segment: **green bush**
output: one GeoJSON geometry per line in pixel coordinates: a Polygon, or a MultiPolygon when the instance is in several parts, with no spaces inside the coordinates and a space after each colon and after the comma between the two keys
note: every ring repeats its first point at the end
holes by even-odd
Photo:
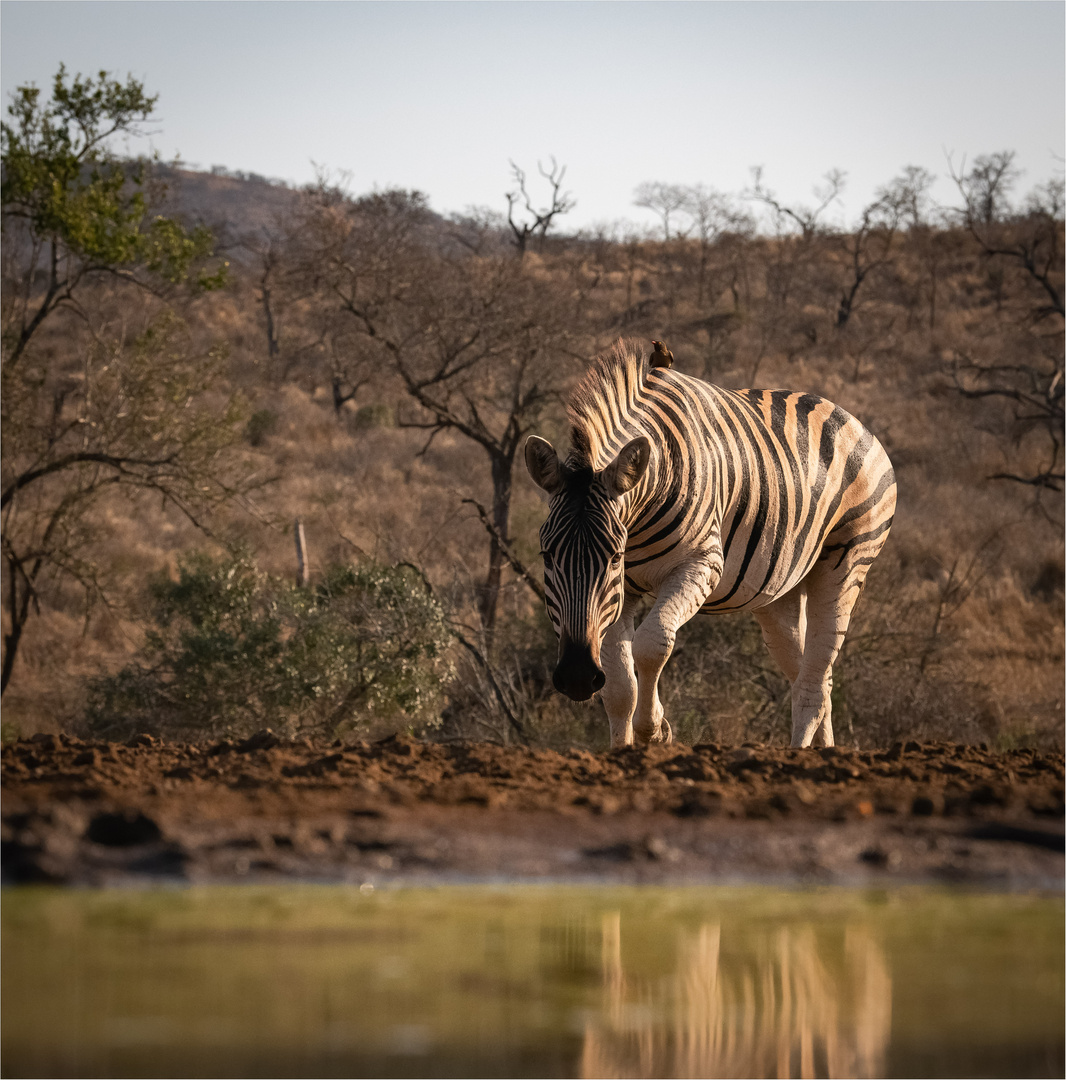
{"type": "Polygon", "coordinates": [[[162,577],[150,585],[150,628],[141,655],[118,673],[91,680],[85,719],[90,734],[117,739],[141,732],[187,738],[241,735],[267,727],[290,734],[301,732],[334,735],[342,731],[377,726],[433,726],[439,721],[441,683],[450,675],[449,632],[443,610],[412,569],[371,565],[333,567],[319,586],[308,589],[260,572],[246,553],[217,560],[198,554],[181,563],[177,581],[162,577]]]}

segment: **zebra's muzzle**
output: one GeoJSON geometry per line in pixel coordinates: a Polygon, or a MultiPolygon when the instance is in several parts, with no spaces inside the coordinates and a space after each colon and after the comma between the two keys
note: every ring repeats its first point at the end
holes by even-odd
{"type": "Polygon", "coordinates": [[[605,674],[595,661],[588,645],[575,642],[564,634],[561,644],[560,659],[553,675],[553,684],[557,690],[573,700],[580,701],[587,700],[603,687],[606,680],[605,674]]]}

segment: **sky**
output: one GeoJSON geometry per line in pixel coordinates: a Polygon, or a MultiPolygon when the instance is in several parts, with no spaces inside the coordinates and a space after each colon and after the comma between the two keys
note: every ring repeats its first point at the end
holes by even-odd
{"type": "Polygon", "coordinates": [[[333,0],[4,0],[0,4],[0,83],[6,104],[13,89],[30,82],[47,89],[61,61],[70,72],[132,74],[159,97],[149,142],[165,160],[178,156],[192,168],[219,165],[300,184],[312,181],[317,166],[347,176],[353,194],[393,186],[422,190],[439,213],[461,212],[474,205],[504,211],[513,160],[528,173],[535,202],[548,196],[537,163],[566,165],[564,187],[577,201],[564,223],[568,230],[624,219],[651,226],[653,215],[632,205],[634,188],[643,181],[704,185],[736,195],[751,183],[751,166],[762,165],[764,184],[788,204],[814,204],[813,187],[833,167],[848,173],[843,196],[830,213],[841,223],[853,222],[877,189],[910,165],[923,166],[941,178],[933,194],[943,203],[957,202],[947,163],[1011,149],[1024,172],[1020,190],[1062,174],[1066,123],[1066,5],[1056,0],[873,2],[606,0],[511,2],[333,0]]]}

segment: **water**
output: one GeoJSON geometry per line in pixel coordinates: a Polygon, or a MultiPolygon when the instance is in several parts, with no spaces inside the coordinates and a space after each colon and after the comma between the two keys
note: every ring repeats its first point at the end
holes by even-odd
{"type": "Polygon", "coordinates": [[[1063,1076],[1063,902],[1057,898],[918,890],[875,892],[702,888],[524,886],[378,890],[325,886],[244,886],[135,891],[6,889],[2,908],[3,1075],[12,1077],[655,1076],[1063,1076]]]}

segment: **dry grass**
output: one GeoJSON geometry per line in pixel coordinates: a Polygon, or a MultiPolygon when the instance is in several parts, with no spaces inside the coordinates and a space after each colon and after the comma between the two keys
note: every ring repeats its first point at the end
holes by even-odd
{"type": "MultiPolygon", "coordinates": [[[[893,275],[873,276],[845,332],[832,327],[837,291],[823,286],[821,300],[772,311],[762,284],[764,249],[755,241],[747,254],[750,287],[738,313],[728,287],[709,310],[696,311],[692,285],[662,245],[648,245],[638,275],[604,264],[598,286],[578,304],[571,295],[579,264],[594,269],[595,253],[563,250],[530,259],[531,272],[557,283],[561,300],[581,311],[588,340],[605,346],[620,332],[668,340],[679,368],[731,386],[779,386],[821,393],[859,416],[884,443],[898,470],[899,511],[888,546],[871,573],[837,676],[837,730],[842,741],[870,745],[903,736],[1061,745],[1063,700],[1062,494],[989,478],[993,473],[1037,469],[1046,453],[1046,434],[1019,429],[1003,400],[966,401],[950,387],[951,356],[1031,358],[1038,343],[1031,321],[1018,316],[1031,295],[1030,283],[1012,272],[1007,285],[1012,303],[997,310],[981,261],[960,236],[951,236],[954,267],[940,271],[937,326],[931,332],[924,309],[907,305],[924,273],[916,255],[902,250],[893,275]],[[627,290],[646,303],[641,313],[624,312],[627,290]]],[[[62,729],[79,713],[86,675],[118,666],[138,644],[144,582],[191,548],[242,540],[255,550],[263,570],[294,574],[293,521],[304,521],[314,574],[330,563],[365,558],[419,565],[467,623],[473,623],[472,598],[485,566],[488,538],[468,500],[491,501],[488,456],[456,431],[439,434],[425,453],[426,432],[375,423],[414,412],[384,372],[337,415],[320,355],[311,350],[281,378],[279,361],[270,360],[250,275],[224,294],[200,299],[186,313],[194,336],[229,343],[232,379],[255,409],[278,418],[251,453],[266,484],[252,499],[211,521],[213,540],[148,498],[116,497],[98,509],[93,555],[112,588],[113,607],[86,610],[78,591],[56,581],[41,593],[41,614],[30,623],[4,707],[4,722],[23,732],[62,729]],[[369,417],[357,411],[368,404],[388,406],[369,417]]],[[[679,737],[727,742],[787,737],[787,686],[767,665],[752,621],[735,618],[730,626],[689,629],[665,677],[664,695],[679,737]]],[[[545,745],[604,745],[607,734],[598,709],[574,707],[549,691],[552,637],[528,587],[506,572],[494,664],[525,724],[545,745]]],[[[471,670],[454,692],[451,732],[500,736],[508,727],[471,670]]],[[[512,532],[519,557],[535,566],[543,501],[518,466],[512,508],[512,532]]],[[[151,304],[110,293],[97,298],[128,326],[146,321],[151,304]]],[[[58,325],[41,344],[59,356],[77,346],[71,324],[58,325]]],[[[566,442],[561,406],[536,429],[558,444],[566,442]]],[[[289,313],[294,341],[313,311],[289,313]]],[[[829,264],[807,289],[814,296],[834,271],[829,264]]]]}

